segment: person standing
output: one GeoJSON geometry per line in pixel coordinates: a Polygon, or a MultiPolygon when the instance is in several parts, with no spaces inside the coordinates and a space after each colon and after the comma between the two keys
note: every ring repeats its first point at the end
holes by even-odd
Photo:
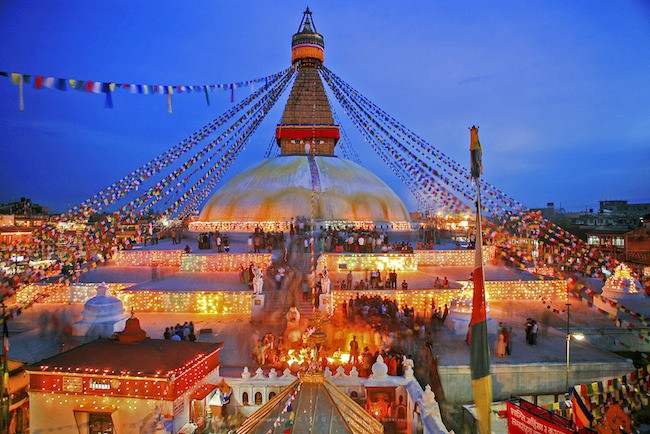
{"type": "Polygon", "coordinates": [[[353,336],[353,340],[349,343],[350,349],[350,361],[353,365],[358,363],[359,353],[359,346],[357,341],[356,340],[356,336],[353,336]]]}
{"type": "Polygon", "coordinates": [[[498,340],[497,344],[496,353],[497,357],[501,358],[505,356],[506,352],[505,347],[506,349],[505,342],[505,338],[503,330],[500,330],[498,334],[498,340]]]}
{"type": "Polygon", "coordinates": [[[505,344],[505,350],[507,356],[511,355],[510,334],[510,332],[509,327],[505,326],[503,328],[503,332],[505,344]]]}
{"type": "Polygon", "coordinates": [[[527,318],[526,324],[525,325],[526,337],[526,341],[528,345],[532,345],[532,333],[533,321],[531,318],[527,318]]]}
{"type": "Polygon", "coordinates": [[[532,322],[531,337],[531,345],[536,346],[537,344],[538,326],[537,322],[533,320],[532,322]]]}

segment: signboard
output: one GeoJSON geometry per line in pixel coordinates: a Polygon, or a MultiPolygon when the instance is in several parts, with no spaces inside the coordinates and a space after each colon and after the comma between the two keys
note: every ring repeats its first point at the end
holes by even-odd
{"type": "Polygon", "coordinates": [[[562,425],[549,420],[548,416],[557,418],[557,415],[550,415],[550,412],[525,401],[521,400],[519,406],[510,401],[507,402],[508,430],[508,434],[573,434],[573,430],[565,426],[566,422],[562,425]],[[521,405],[525,403],[529,405],[521,405]]]}
{"type": "Polygon", "coordinates": [[[62,383],[62,390],[66,392],[83,393],[83,384],[82,377],[76,376],[64,376],[62,383]]]}
{"type": "Polygon", "coordinates": [[[111,380],[109,379],[102,379],[100,380],[91,378],[88,383],[88,387],[93,390],[110,390],[111,388],[111,380]]]}

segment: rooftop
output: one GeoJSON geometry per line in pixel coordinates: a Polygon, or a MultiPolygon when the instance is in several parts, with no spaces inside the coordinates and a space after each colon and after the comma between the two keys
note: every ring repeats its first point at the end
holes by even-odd
{"type": "Polygon", "coordinates": [[[147,338],[135,344],[125,344],[113,339],[99,339],[62,353],[48,358],[27,367],[31,371],[54,372],[73,372],[128,373],[132,375],[160,377],[165,376],[172,371],[179,373],[191,368],[194,360],[202,356],[207,356],[221,349],[224,342],[191,342],[147,338]]]}

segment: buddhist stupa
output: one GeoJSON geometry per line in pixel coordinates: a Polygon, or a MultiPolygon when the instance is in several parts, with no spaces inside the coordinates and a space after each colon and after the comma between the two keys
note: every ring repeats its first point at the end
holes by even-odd
{"type": "Polygon", "coordinates": [[[85,303],[82,313],[82,319],[73,325],[73,335],[78,336],[93,336],[106,338],[123,329],[129,316],[124,314],[125,310],[122,301],[108,293],[108,286],[103,282],[96,288],[97,294],[85,303]]]}
{"type": "Polygon", "coordinates": [[[340,136],[339,126],[335,125],[331,108],[318,71],[324,60],[324,38],[316,30],[310,11],[306,9],[297,32],[292,39],[292,62],[297,70],[297,75],[286,104],[281,122],[276,129],[276,142],[280,149],[280,155],[257,164],[240,173],[222,187],[208,200],[197,221],[189,226],[194,230],[229,229],[254,225],[277,227],[297,217],[313,218],[322,225],[339,224],[372,225],[405,229],[410,226],[408,213],[402,201],[389,186],[368,170],[351,161],[335,156],[334,151],[340,136]]]}
{"type": "Polygon", "coordinates": [[[609,313],[616,318],[619,314],[619,309],[610,302],[614,301],[626,307],[632,307],[646,298],[644,294],[640,282],[632,276],[632,271],[626,264],[622,263],[615,268],[613,273],[606,281],[601,294],[604,299],[600,297],[594,297],[593,304],[597,307],[609,313]]]}

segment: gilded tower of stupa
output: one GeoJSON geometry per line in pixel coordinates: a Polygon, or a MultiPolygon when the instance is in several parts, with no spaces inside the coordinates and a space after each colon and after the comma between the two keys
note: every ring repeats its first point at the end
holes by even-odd
{"type": "Polygon", "coordinates": [[[292,63],[298,71],[280,122],[276,129],[276,139],[281,155],[263,161],[240,173],[218,190],[205,205],[197,221],[189,227],[195,230],[246,230],[258,225],[266,228],[285,229],[292,218],[312,218],[321,225],[351,225],[362,226],[375,225],[388,228],[409,228],[409,216],[401,199],[378,177],[356,163],[336,156],[334,151],[340,136],[339,126],[335,125],[332,112],[319,71],[324,61],[324,37],[317,32],[309,8],[304,13],[297,33],[292,36],[292,63]]]}

